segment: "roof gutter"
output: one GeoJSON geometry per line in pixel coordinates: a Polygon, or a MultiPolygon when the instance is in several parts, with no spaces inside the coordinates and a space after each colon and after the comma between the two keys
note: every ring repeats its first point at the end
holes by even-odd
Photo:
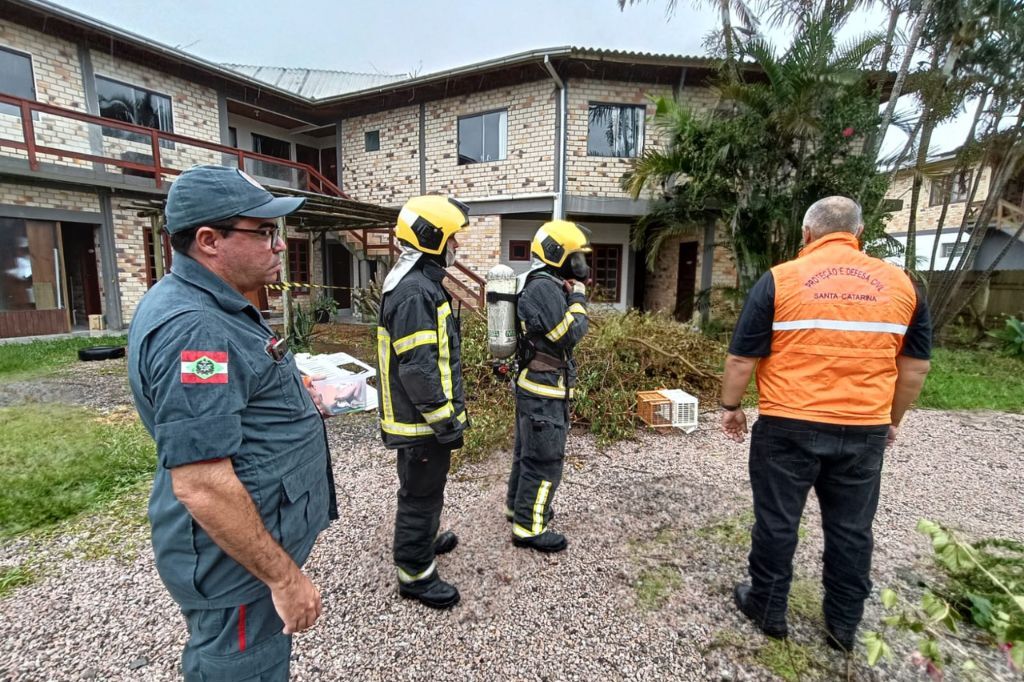
{"type": "Polygon", "coordinates": [[[556,187],[556,193],[554,202],[552,219],[557,220],[564,219],[565,193],[565,172],[567,125],[567,90],[564,82],[558,74],[551,62],[548,54],[544,54],[543,65],[554,82],[559,91],[560,102],[557,114],[556,128],[559,132],[559,138],[557,160],[556,187]]]}

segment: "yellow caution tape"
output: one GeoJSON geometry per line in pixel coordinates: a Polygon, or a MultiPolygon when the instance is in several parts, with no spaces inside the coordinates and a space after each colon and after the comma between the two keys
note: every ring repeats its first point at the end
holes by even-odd
{"type": "Polygon", "coordinates": [[[348,290],[355,290],[359,288],[355,287],[348,287],[317,284],[293,282],[281,282],[277,283],[264,285],[267,289],[278,290],[304,289],[309,288],[348,290]]]}

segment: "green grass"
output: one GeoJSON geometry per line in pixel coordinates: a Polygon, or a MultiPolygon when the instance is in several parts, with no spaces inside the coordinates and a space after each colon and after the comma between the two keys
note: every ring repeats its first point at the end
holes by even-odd
{"type": "Polygon", "coordinates": [[[653,611],[661,608],[667,601],[673,592],[681,586],[682,582],[678,568],[671,566],[663,565],[655,568],[644,570],[640,575],[634,587],[637,595],[637,600],[641,609],[647,611],[653,611]]]}
{"type": "Polygon", "coordinates": [[[46,527],[86,511],[95,510],[133,488],[151,475],[155,467],[155,445],[129,409],[104,416],[90,410],[57,405],[31,404],[0,409],[0,422],[5,426],[0,431],[0,537],[46,527]]]}
{"type": "Polygon", "coordinates": [[[37,573],[35,569],[26,562],[13,567],[4,568],[0,568],[0,598],[7,596],[10,592],[17,588],[31,584],[38,578],[37,573]]]}
{"type": "Polygon", "coordinates": [[[788,602],[789,614],[814,622],[819,622],[823,621],[822,608],[822,594],[820,584],[815,581],[803,578],[798,578],[792,581],[788,602]]]}
{"type": "Polygon", "coordinates": [[[917,403],[919,407],[939,409],[986,409],[1010,412],[1024,412],[1024,360],[1003,355],[996,351],[937,348],[933,353],[931,369],[920,397],[917,403]]]}
{"type": "Polygon", "coordinates": [[[759,648],[755,655],[755,660],[780,678],[792,682],[809,679],[817,679],[818,676],[813,674],[813,669],[817,664],[815,658],[808,648],[790,639],[786,640],[777,640],[765,638],[765,645],[759,648]]]}
{"type": "Polygon", "coordinates": [[[105,336],[101,337],[79,337],[48,341],[36,341],[28,343],[7,343],[0,345],[0,381],[30,378],[48,373],[61,367],[78,361],[77,352],[82,347],[102,345],[125,345],[127,339],[122,336],[105,336]]]}

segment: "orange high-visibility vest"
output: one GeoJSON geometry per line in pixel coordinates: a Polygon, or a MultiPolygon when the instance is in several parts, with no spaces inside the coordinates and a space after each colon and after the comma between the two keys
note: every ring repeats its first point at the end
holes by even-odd
{"type": "Polygon", "coordinates": [[[816,240],[802,250],[796,259],[772,268],[775,287],[775,304],[770,355],[759,360],[757,375],[760,414],[835,424],[858,425],[888,425],[897,376],[896,360],[916,308],[917,294],[907,274],[900,268],[860,252],[857,238],[849,233],[832,233],[816,240]]]}

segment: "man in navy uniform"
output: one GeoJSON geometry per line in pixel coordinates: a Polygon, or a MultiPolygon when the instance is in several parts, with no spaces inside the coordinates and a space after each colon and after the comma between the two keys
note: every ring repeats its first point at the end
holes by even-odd
{"type": "Polygon", "coordinates": [[[301,569],[318,535],[337,514],[325,430],[317,405],[304,388],[291,354],[243,294],[278,280],[284,246],[275,220],[301,208],[303,198],[276,198],[239,169],[220,166],[198,166],[183,172],[170,188],[166,206],[166,229],[175,252],[172,270],[143,297],[131,323],[128,349],[130,382],[138,415],[157,443],[158,465],[148,509],[158,573],[185,616],[189,635],[181,660],[185,680],[287,680],[292,634],[310,628],[321,614],[320,592],[301,569]]]}

